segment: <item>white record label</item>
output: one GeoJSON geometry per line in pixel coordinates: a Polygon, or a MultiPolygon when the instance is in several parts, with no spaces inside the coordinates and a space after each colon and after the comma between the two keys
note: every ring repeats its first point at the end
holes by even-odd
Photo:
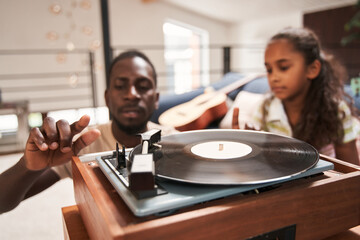
{"type": "Polygon", "coordinates": [[[201,157],[215,159],[222,159],[239,158],[247,155],[252,152],[252,148],[248,145],[242,143],[229,141],[210,141],[208,142],[201,143],[194,145],[191,149],[192,153],[201,157]]]}

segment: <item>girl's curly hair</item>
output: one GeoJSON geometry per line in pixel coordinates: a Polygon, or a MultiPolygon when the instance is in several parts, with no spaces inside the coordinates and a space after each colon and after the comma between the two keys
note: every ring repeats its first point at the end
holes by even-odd
{"type": "Polygon", "coordinates": [[[321,50],[320,42],[315,33],[308,29],[304,28],[286,28],[271,38],[271,41],[281,39],[285,39],[292,43],[295,50],[299,52],[304,56],[305,64],[309,65],[318,59],[321,64],[321,70],[318,76],[311,81],[311,85],[302,112],[299,122],[293,130],[293,137],[302,140],[311,144],[318,149],[328,144],[333,143],[341,142],[344,136],[344,131],[342,121],[344,117],[344,113],[339,113],[339,102],[345,99],[348,102],[353,114],[355,114],[355,109],[353,106],[352,98],[344,92],[344,83],[348,78],[346,70],[340,62],[336,60],[334,56],[326,53],[321,50]]]}

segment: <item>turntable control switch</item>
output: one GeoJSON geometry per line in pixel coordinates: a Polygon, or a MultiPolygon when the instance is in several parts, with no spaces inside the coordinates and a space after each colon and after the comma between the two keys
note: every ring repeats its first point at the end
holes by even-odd
{"type": "Polygon", "coordinates": [[[122,150],[120,153],[119,149],[119,145],[120,144],[116,143],[116,150],[113,154],[116,159],[117,163],[117,169],[127,168],[126,167],[126,160],[125,155],[126,155],[125,151],[125,147],[126,146],[122,145],[122,150]]]}

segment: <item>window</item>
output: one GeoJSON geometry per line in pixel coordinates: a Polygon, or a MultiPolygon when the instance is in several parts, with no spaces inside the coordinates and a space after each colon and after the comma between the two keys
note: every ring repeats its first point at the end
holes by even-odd
{"type": "Polygon", "coordinates": [[[178,94],[183,93],[207,84],[209,83],[209,50],[208,45],[209,39],[207,31],[182,23],[171,20],[167,20],[163,26],[165,48],[165,52],[164,54],[167,72],[167,82],[169,90],[178,94]]]}
{"type": "Polygon", "coordinates": [[[7,115],[0,115],[0,123],[1,121],[0,130],[0,139],[2,135],[2,132],[11,131],[16,131],[18,127],[18,123],[17,116],[14,114],[9,114],[7,115]]]}
{"type": "Polygon", "coordinates": [[[72,123],[79,120],[82,116],[86,114],[90,116],[90,121],[89,125],[101,124],[105,123],[109,121],[109,115],[108,108],[106,107],[99,107],[97,108],[87,108],[73,109],[57,111],[52,111],[48,112],[47,116],[54,118],[56,122],[57,121],[61,119],[65,119],[66,120],[70,123],[72,123]]]}

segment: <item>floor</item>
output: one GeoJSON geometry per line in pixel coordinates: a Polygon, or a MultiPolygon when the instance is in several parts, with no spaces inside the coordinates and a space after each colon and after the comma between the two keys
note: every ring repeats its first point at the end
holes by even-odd
{"type": "MultiPolygon", "coordinates": [[[[64,239],[62,223],[62,219],[61,208],[65,206],[75,205],[73,190],[73,184],[71,179],[64,179],[43,192],[31,198],[24,201],[15,209],[7,213],[0,215],[0,240],[16,239],[20,239],[24,240],[31,239],[41,240],[46,239],[46,240],[50,239],[55,240],[60,239],[64,239]]],[[[21,153],[14,153],[16,154],[0,155],[0,173],[16,163],[22,155],[21,153]]]]}

